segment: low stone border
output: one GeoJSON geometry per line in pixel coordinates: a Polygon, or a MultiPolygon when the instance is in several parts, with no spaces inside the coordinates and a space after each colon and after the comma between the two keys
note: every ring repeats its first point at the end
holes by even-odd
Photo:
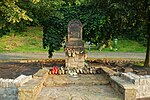
{"type": "Polygon", "coordinates": [[[141,98],[150,97],[150,75],[141,76],[128,72],[130,73],[123,73],[121,74],[121,78],[125,80],[130,82],[135,85],[137,91],[136,92],[136,98],[141,98]]]}
{"type": "Polygon", "coordinates": [[[110,79],[110,83],[111,85],[114,89],[115,90],[121,94],[123,98],[123,100],[136,100],[136,99],[140,100],[142,98],[149,98],[145,100],[149,100],[150,98],[150,75],[146,75],[144,76],[140,75],[136,75],[136,74],[130,72],[126,73],[118,73],[114,71],[107,67],[103,66],[101,66],[102,73],[103,73],[110,79]]]}
{"type": "Polygon", "coordinates": [[[42,88],[43,87],[43,83],[44,83],[48,75],[49,70],[44,68],[42,69],[41,69],[36,73],[33,75],[28,76],[22,75],[21,75],[15,79],[6,79],[0,78],[0,100],[31,100],[35,99],[38,94],[42,88]]]}
{"type": "Polygon", "coordinates": [[[18,100],[18,87],[21,86],[23,85],[21,84],[23,84],[33,78],[31,77],[33,76],[29,76],[21,75],[15,79],[6,79],[0,78],[0,100],[18,100]]]}
{"type": "Polygon", "coordinates": [[[53,58],[51,59],[23,59],[17,60],[19,59],[13,60],[0,60],[0,62],[14,62],[25,63],[38,62],[65,62],[65,59],[59,59],[53,58]]]}
{"type": "Polygon", "coordinates": [[[101,68],[101,72],[107,76],[107,77],[114,76],[118,75],[119,73],[120,72],[116,72],[109,68],[104,66],[99,67],[101,68]]]}
{"type": "Polygon", "coordinates": [[[140,98],[149,98],[150,96],[150,75],[141,76],[134,74],[130,72],[126,73],[121,73],[120,76],[111,76],[110,79],[111,81],[110,82],[113,88],[119,92],[121,93],[124,98],[124,100],[134,100],[140,98]]]}
{"type": "Polygon", "coordinates": [[[41,68],[38,72],[34,74],[32,79],[25,83],[20,87],[18,87],[18,96],[19,100],[36,100],[37,97],[43,87],[43,84],[46,80],[47,79],[49,70],[45,68],[42,69],[41,68]]]}
{"type": "Polygon", "coordinates": [[[110,83],[114,90],[116,90],[123,98],[123,100],[136,100],[136,87],[132,84],[129,82],[122,80],[117,76],[111,76],[110,79],[110,83]]]}
{"type": "MultiPolygon", "coordinates": [[[[143,62],[143,60],[135,59],[130,59],[120,58],[122,59],[116,58],[87,58],[86,61],[93,62],[98,62],[111,63],[118,62],[125,63],[129,62],[133,63],[138,62],[143,62]]],[[[37,62],[65,62],[65,58],[61,58],[59,59],[55,58],[51,58],[49,59],[21,59],[17,60],[19,59],[14,60],[16,59],[10,60],[0,60],[0,62],[18,62],[22,63],[37,62]]]]}
{"type": "Polygon", "coordinates": [[[111,63],[128,63],[128,62],[132,63],[139,62],[143,62],[143,60],[137,59],[132,59],[118,58],[87,58],[86,61],[93,62],[98,62],[111,63]]]}

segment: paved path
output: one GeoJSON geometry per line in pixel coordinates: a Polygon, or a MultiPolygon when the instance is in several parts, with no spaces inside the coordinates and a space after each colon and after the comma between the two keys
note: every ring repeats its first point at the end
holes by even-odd
{"type": "Polygon", "coordinates": [[[95,85],[88,87],[90,86],[79,86],[72,85],[68,86],[64,86],[52,87],[47,88],[49,87],[44,87],[41,92],[37,100],[121,100],[120,96],[119,98],[116,92],[108,85],[101,85],[93,86],[95,85]]]}
{"type": "Polygon", "coordinates": [[[44,84],[45,87],[42,90],[38,96],[37,100],[121,100],[121,96],[118,95],[117,92],[114,91],[108,83],[110,82],[102,75],[100,74],[94,75],[90,75],[90,74],[88,75],[79,75],[79,77],[75,78],[71,77],[67,75],[49,75],[48,78],[44,84]]]}
{"type": "MultiPolygon", "coordinates": [[[[86,54],[89,56],[87,57],[92,58],[123,58],[138,59],[145,59],[145,53],[131,53],[115,52],[97,52],[99,53],[95,52],[90,52],[86,54]]],[[[46,53],[0,53],[0,60],[4,60],[19,59],[44,59],[48,58],[48,54],[46,53]]],[[[53,58],[65,58],[65,54],[64,52],[60,53],[57,52],[56,54],[55,52],[53,58]]]]}

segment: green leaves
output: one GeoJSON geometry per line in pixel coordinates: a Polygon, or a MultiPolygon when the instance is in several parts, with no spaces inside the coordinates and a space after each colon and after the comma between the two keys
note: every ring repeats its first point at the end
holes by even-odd
{"type": "MultiPolygon", "coordinates": [[[[23,20],[27,20],[31,21],[33,20],[26,15],[26,11],[22,9],[17,5],[15,4],[19,1],[17,0],[13,0],[11,1],[5,1],[1,2],[0,10],[1,9],[0,11],[2,12],[2,16],[4,17],[6,21],[11,23],[15,23],[20,22],[23,18],[23,20]]],[[[36,1],[34,0],[33,0],[34,2],[36,1]]]]}
{"type": "Polygon", "coordinates": [[[56,15],[50,15],[48,20],[47,20],[43,23],[44,27],[44,33],[43,44],[44,48],[48,47],[49,48],[49,52],[50,56],[49,57],[53,56],[52,55],[52,52],[54,52],[54,50],[58,50],[61,46],[61,45],[64,41],[64,36],[66,36],[67,32],[67,26],[69,21],[73,19],[79,19],[82,23],[84,26],[83,30],[84,38],[85,41],[90,41],[96,44],[100,42],[102,37],[103,37],[102,32],[102,28],[103,30],[105,23],[106,25],[106,18],[100,10],[96,9],[93,7],[89,5],[90,6],[81,6],[63,7],[61,8],[54,12],[56,13],[60,13],[59,14],[64,16],[62,17],[60,17],[56,15]]]}
{"type": "MultiPolygon", "coordinates": [[[[30,21],[34,21],[27,15],[27,11],[21,8],[19,4],[20,4],[20,0],[19,1],[17,0],[4,0],[0,2],[0,19],[3,21],[0,21],[0,29],[1,29],[6,26],[7,23],[7,27],[9,27],[8,24],[10,25],[14,25],[14,24],[18,23],[23,20],[30,21]]],[[[40,2],[39,1],[39,0],[30,0],[34,3],[40,2]]]]}
{"type": "Polygon", "coordinates": [[[62,21],[62,20],[57,17],[53,16],[49,16],[49,19],[42,25],[44,25],[43,30],[44,34],[43,35],[43,47],[46,48],[46,47],[49,48],[49,57],[52,57],[52,52],[54,52],[54,50],[59,50],[62,45],[63,41],[64,43],[65,30],[66,26],[65,28],[64,25],[62,21]]]}

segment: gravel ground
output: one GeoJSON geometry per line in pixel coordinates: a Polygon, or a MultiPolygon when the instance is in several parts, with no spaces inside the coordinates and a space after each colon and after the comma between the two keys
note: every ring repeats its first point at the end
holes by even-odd
{"type": "MultiPolygon", "coordinates": [[[[95,52],[90,52],[86,54],[89,56],[87,57],[92,58],[123,58],[136,59],[140,59],[144,60],[145,58],[145,53],[131,53],[115,52],[97,52],[99,53],[95,52]]],[[[1,53],[0,56],[0,60],[5,60],[20,59],[44,59],[48,58],[48,54],[46,53],[34,53],[30,52],[32,53],[1,53]]],[[[57,52],[56,54],[55,52],[53,58],[65,58],[65,54],[64,52],[60,53],[57,52]]]]}

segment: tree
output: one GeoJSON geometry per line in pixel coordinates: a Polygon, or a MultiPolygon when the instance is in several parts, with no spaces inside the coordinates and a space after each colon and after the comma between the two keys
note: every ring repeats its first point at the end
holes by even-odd
{"type": "MultiPolygon", "coordinates": [[[[13,24],[18,23],[23,20],[25,20],[32,21],[32,20],[26,13],[27,11],[19,7],[18,3],[19,3],[23,0],[19,1],[21,0],[4,0],[0,1],[0,30],[5,27],[9,27],[9,25],[13,24]]],[[[31,0],[31,2],[35,4],[36,3],[40,1],[38,0],[31,0]]]]}
{"type": "Polygon", "coordinates": [[[115,35],[119,35],[121,34],[125,36],[125,34],[126,34],[131,37],[138,37],[137,40],[138,38],[141,42],[141,37],[145,37],[143,36],[147,34],[148,38],[147,39],[147,49],[145,63],[144,65],[148,67],[150,67],[150,29],[150,22],[149,18],[150,14],[150,1],[148,0],[130,0],[126,1],[114,0],[91,0],[91,3],[106,12],[106,16],[111,19],[106,19],[109,20],[111,28],[111,32],[117,34],[115,35]],[[131,36],[131,34],[134,34],[134,36],[131,36]],[[101,5],[104,4],[105,6],[101,5]]]}
{"type": "Polygon", "coordinates": [[[148,0],[145,0],[145,8],[147,17],[146,20],[147,24],[146,22],[147,26],[147,32],[148,36],[147,41],[148,39],[147,44],[147,48],[145,61],[144,66],[150,67],[150,0],[148,3],[148,0]]]}
{"type": "Polygon", "coordinates": [[[33,19],[33,23],[31,24],[38,25],[42,25],[44,21],[45,23],[46,19],[47,21],[50,15],[53,16],[62,16],[58,13],[57,13],[56,9],[59,9],[65,2],[61,0],[40,0],[39,2],[34,5],[30,3],[26,3],[28,4],[24,5],[24,7],[28,12],[29,16],[33,19]]]}

